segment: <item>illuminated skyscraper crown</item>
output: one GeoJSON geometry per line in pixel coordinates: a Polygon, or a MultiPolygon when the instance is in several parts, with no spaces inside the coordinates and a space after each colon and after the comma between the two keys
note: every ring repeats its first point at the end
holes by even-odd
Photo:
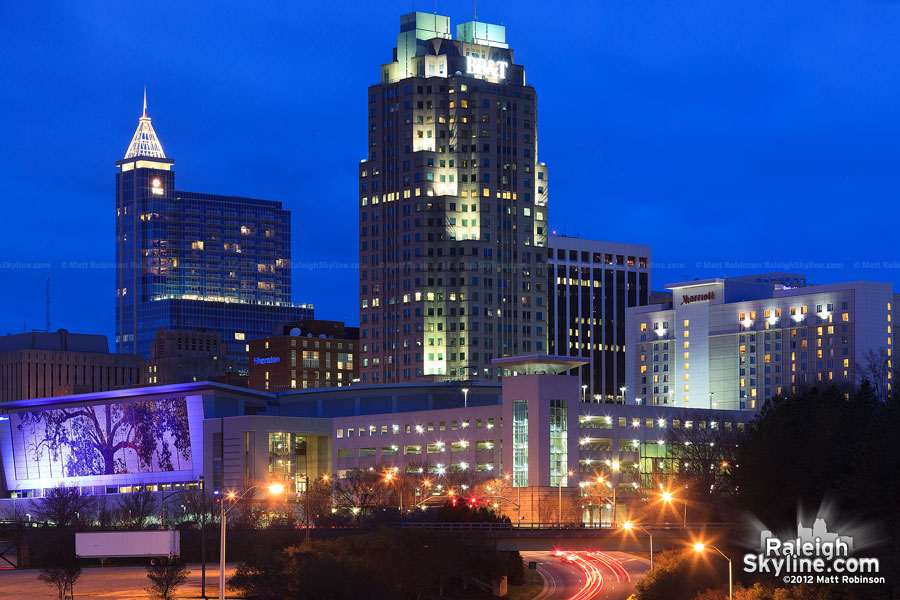
{"type": "Polygon", "coordinates": [[[152,126],[151,121],[147,114],[147,109],[146,88],[144,91],[143,113],[128,149],[124,158],[127,159],[138,157],[143,157],[163,159],[166,158],[162,147],[152,126]]]}

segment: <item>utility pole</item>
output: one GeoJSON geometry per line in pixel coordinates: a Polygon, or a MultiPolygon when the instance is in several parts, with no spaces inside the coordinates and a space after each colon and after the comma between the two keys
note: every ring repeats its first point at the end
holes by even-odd
{"type": "Polygon", "coordinates": [[[310,540],[311,514],[310,516],[310,480],[308,474],[305,476],[306,494],[305,502],[306,522],[306,543],[309,544],[310,540]]]}

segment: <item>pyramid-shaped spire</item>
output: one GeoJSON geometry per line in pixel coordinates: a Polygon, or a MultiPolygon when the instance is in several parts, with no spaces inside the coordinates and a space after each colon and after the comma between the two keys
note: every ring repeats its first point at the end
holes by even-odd
{"type": "Polygon", "coordinates": [[[166,158],[162,147],[152,126],[151,121],[147,114],[147,110],[146,87],[144,91],[143,109],[143,113],[139,120],[138,126],[124,158],[127,159],[138,157],[144,157],[162,159],[166,158]]]}

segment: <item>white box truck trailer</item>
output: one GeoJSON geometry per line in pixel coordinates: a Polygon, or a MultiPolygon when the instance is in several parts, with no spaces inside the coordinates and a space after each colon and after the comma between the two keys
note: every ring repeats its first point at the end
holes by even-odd
{"type": "Polygon", "coordinates": [[[109,558],[124,557],[141,557],[152,558],[163,557],[172,558],[180,555],[180,531],[155,530],[151,531],[84,532],[76,532],[76,556],[80,558],[98,558],[102,560],[109,558]]]}

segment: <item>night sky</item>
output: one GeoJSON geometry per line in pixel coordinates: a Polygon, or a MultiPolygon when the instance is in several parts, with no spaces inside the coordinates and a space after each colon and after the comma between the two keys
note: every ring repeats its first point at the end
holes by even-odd
{"type": "MultiPolygon", "coordinates": [[[[567,235],[652,245],[654,288],[685,279],[781,270],[805,272],[814,283],[867,279],[900,285],[900,259],[895,238],[900,134],[900,1],[746,2],[722,0],[565,2],[478,2],[479,20],[507,25],[507,39],[539,95],[539,159],[549,165],[550,228],[567,235]]],[[[150,116],[167,156],[175,160],[177,189],[279,200],[293,213],[293,300],[315,303],[317,316],[357,323],[357,162],[366,154],[366,86],[377,82],[380,64],[390,60],[401,14],[412,10],[412,2],[353,3],[109,2],[50,3],[6,1],[0,14],[0,178],[2,182],[0,256],[0,334],[45,327],[45,279],[52,277],[52,327],[114,336],[114,162],[123,157],[140,115],[142,86],[148,86],[150,116]]],[[[440,1],[436,9],[456,24],[472,19],[472,3],[440,1]]],[[[433,11],[435,4],[419,1],[418,10],[433,11]]]]}

